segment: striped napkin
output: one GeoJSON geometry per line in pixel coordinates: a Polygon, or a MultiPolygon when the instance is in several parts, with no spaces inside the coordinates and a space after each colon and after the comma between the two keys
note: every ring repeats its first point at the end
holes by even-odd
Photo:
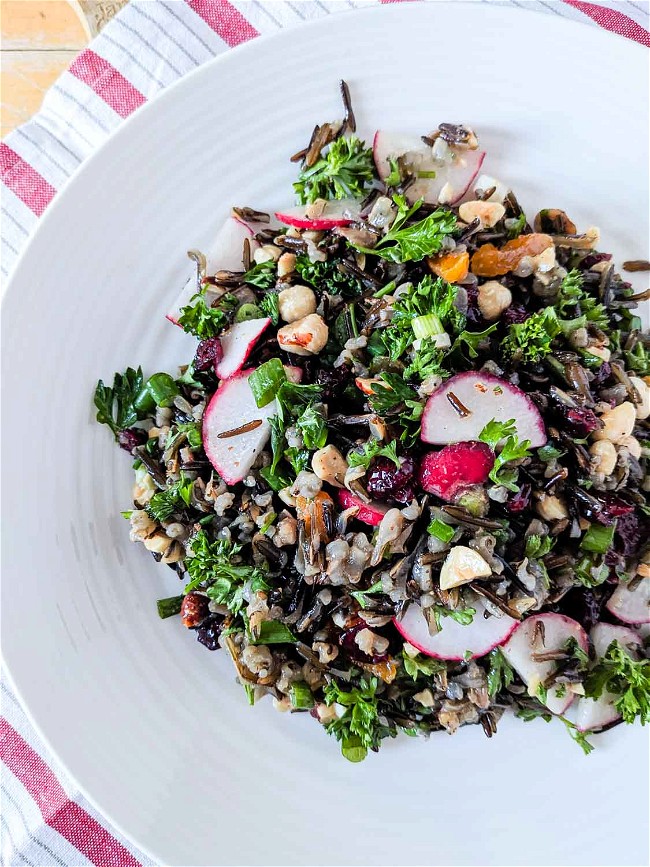
{"type": "MultiPolygon", "coordinates": [[[[78,57],[47,94],[38,115],[0,142],[0,166],[2,178],[2,279],[5,283],[37,222],[57,192],[82,163],[120,125],[121,121],[174,81],[229,48],[263,34],[339,12],[374,5],[379,0],[292,0],[132,0],[78,57]]],[[[0,815],[1,862],[6,865],[96,865],[100,867],[135,867],[153,862],[122,837],[87,801],[33,729],[4,675],[1,686],[0,744],[2,809],[0,815]]],[[[514,6],[593,24],[650,47],[649,19],[650,7],[646,0],[600,3],[577,0],[474,0],[514,6]]]]}

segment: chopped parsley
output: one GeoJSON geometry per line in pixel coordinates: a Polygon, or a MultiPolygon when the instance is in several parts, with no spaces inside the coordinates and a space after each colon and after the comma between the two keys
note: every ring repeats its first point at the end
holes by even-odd
{"type": "Polygon", "coordinates": [[[609,317],[603,304],[598,302],[584,287],[583,277],[579,271],[575,269],[568,272],[563,279],[554,305],[560,317],[565,318],[584,316],[586,321],[592,323],[602,329],[609,329],[609,317]]]}
{"type": "Polygon", "coordinates": [[[416,682],[421,675],[425,678],[430,678],[436,673],[446,669],[446,664],[442,661],[427,657],[420,654],[412,657],[402,651],[402,661],[405,672],[416,682]]]}
{"type": "Polygon", "coordinates": [[[352,450],[348,455],[348,462],[349,466],[362,466],[367,469],[374,458],[383,456],[389,458],[399,469],[400,463],[397,453],[397,442],[393,441],[387,445],[383,445],[380,440],[371,440],[365,443],[361,452],[352,450]]]}
{"type": "Polygon", "coordinates": [[[419,260],[435,254],[440,251],[444,237],[451,234],[455,230],[457,221],[455,215],[450,211],[439,208],[421,220],[406,226],[406,222],[418,211],[422,204],[422,199],[410,207],[403,196],[395,195],[393,199],[398,209],[396,218],[388,231],[373,248],[352,245],[362,252],[375,255],[392,262],[402,262],[419,260]]]}
{"type": "Polygon", "coordinates": [[[191,505],[191,497],[193,486],[193,480],[181,478],[165,490],[155,493],[146,505],[146,510],[150,517],[159,522],[166,520],[174,513],[183,509],[191,505]]]}
{"type": "Polygon", "coordinates": [[[369,749],[378,749],[383,733],[379,718],[376,693],[378,682],[376,678],[367,679],[361,678],[359,686],[348,690],[343,690],[337,681],[333,680],[325,687],[324,694],[325,705],[339,704],[345,708],[343,715],[326,725],[326,730],[340,741],[342,755],[352,762],[362,761],[366,756],[369,749]]]}
{"type": "Polygon", "coordinates": [[[364,142],[355,136],[338,138],[330,144],[328,151],[310,168],[303,168],[297,181],[293,186],[300,204],[312,203],[319,199],[363,198],[367,186],[371,184],[375,176],[375,170],[371,148],[366,147],[364,142]]]}
{"type": "Polygon", "coordinates": [[[244,275],[242,279],[246,283],[261,289],[270,289],[275,285],[277,273],[277,263],[272,260],[254,264],[244,275]]]}
{"type": "Polygon", "coordinates": [[[278,326],[280,317],[279,308],[279,293],[273,292],[269,292],[260,300],[259,305],[260,309],[270,318],[274,326],[278,326]]]}
{"type": "Polygon", "coordinates": [[[110,427],[116,437],[119,432],[130,427],[144,415],[137,409],[136,402],[143,389],[143,375],[141,367],[136,370],[129,368],[123,373],[115,373],[112,387],[107,387],[101,379],[97,384],[94,396],[94,403],[97,410],[96,419],[99,423],[105,424],[110,427]]]}
{"type": "Polygon", "coordinates": [[[538,362],[552,351],[552,340],[561,330],[556,312],[551,306],[531,315],[522,323],[509,325],[508,334],[501,343],[501,347],[505,355],[521,362],[538,362]]]}
{"type": "Polygon", "coordinates": [[[217,306],[210,306],[205,303],[205,289],[192,298],[190,304],[182,308],[179,316],[178,323],[186,332],[193,334],[201,340],[217,336],[229,323],[228,313],[233,311],[239,303],[235,297],[228,293],[220,298],[217,306]]]}
{"type": "Polygon", "coordinates": [[[635,661],[617,640],[609,645],[606,653],[595,665],[586,678],[584,685],[587,696],[597,700],[606,690],[618,696],[614,706],[626,723],[632,723],[638,718],[642,725],[650,722],[650,660],[635,661]]]}
{"type": "Polygon", "coordinates": [[[494,698],[501,690],[508,687],[514,681],[514,671],[499,648],[495,648],[489,653],[488,692],[490,698],[494,698]]]}
{"type": "Polygon", "coordinates": [[[480,433],[478,439],[496,450],[499,443],[505,439],[505,441],[496,455],[493,467],[489,474],[489,478],[497,485],[503,486],[512,491],[518,491],[516,483],[518,472],[516,468],[507,466],[510,462],[531,456],[530,448],[530,440],[518,441],[514,418],[502,423],[492,419],[483,429],[480,433]]]}

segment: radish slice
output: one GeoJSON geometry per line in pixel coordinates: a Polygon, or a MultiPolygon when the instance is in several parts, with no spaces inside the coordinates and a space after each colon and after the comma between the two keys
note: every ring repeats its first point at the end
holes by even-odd
{"type": "MultiPolygon", "coordinates": [[[[598,699],[581,697],[578,702],[575,723],[579,731],[588,731],[601,729],[618,721],[621,717],[615,706],[618,696],[605,690],[598,699]]],[[[638,658],[642,643],[638,634],[633,630],[625,627],[604,623],[596,623],[589,634],[597,658],[604,657],[612,641],[618,641],[623,648],[634,658],[638,658]]]]}
{"type": "Polygon", "coordinates": [[[650,578],[643,578],[636,586],[634,590],[630,590],[626,584],[619,584],[606,604],[606,608],[618,619],[623,622],[633,624],[650,623],[650,578]]]}
{"type": "Polygon", "coordinates": [[[444,201],[454,204],[461,200],[478,174],[485,158],[485,151],[449,146],[450,161],[447,162],[433,158],[432,148],[424,143],[419,137],[408,136],[377,130],[373,143],[373,155],[379,176],[383,181],[390,172],[389,159],[404,155],[407,165],[416,172],[435,172],[435,178],[419,178],[406,189],[406,198],[412,203],[421,198],[427,203],[438,204],[441,191],[445,188],[444,201]]]}
{"type": "MultiPolygon", "coordinates": [[[[588,643],[587,636],[580,624],[565,615],[549,613],[530,616],[519,625],[502,649],[503,654],[528,687],[529,694],[538,697],[538,687],[556,670],[556,663],[552,661],[536,661],[532,654],[563,650],[569,638],[575,638],[582,650],[588,652],[588,643]]],[[[575,696],[568,684],[559,684],[548,689],[546,699],[543,703],[555,714],[563,714],[571,704],[575,696]]]]}
{"type": "Polygon", "coordinates": [[[340,507],[344,509],[355,507],[360,509],[355,517],[359,520],[373,526],[378,526],[387,512],[389,507],[382,503],[374,502],[367,504],[346,489],[340,489],[337,494],[340,507]]]}
{"type": "MultiPolygon", "coordinates": [[[[229,217],[225,222],[208,251],[206,257],[208,274],[218,270],[242,271],[243,265],[243,245],[245,238],[249,239],[252,251],[260,245],[252,239],[254,232],[248,224],[238,218],[229,217]]],[[[177,325],[181,309],[189,304],[190,300],[196,293],[196,282],[194,274],[185,284],[166,316],[168,320],[177,325]]]]}
{"type": "Polygon", "coordinates": [[[202,425],[204,450],[211,464],[227,484],[235,484],[242,481],[248,474],[254,462],[264,447],[270,435],[269,417],[277,413],[276,400],[259,409],[247,380],[253,371],[247,370],[222,382],[210,401],[205,411],[202,425]],[[252,430],[221,439],[219,434],[235,430],[251,422],[262,422],[252,430]]]}
{"type": "Polygon", "coordinates": [[[298,228],[314,230],[327,230],[339,226],[346,226],[359,219],[360,211],[360,201],[353,199],[327,201],[322,211],[318,216],[308,216],[308,211],[314,208],[314,205],[304,205],[276,212],[275,217],[283,223],[298,228]]]}
{"type": "Polygon", "coordinates": [[[509,190],[508,186],[497,179],[485,174],[481,174],[476,180],[473,186],[475,192],[480,191],[484,192],[494,187],[494,192],[484,201],[502,203],[507,195],[509,190]]]}
{"type": "Polygon", "coordinates": [[[224,355],[215,367],[215,372],[220,379],[227,379],[241,370],[259,338],[271,322],[269,317],[257,319],[253,319],[234,324],[225,332],[221,335],[220,340],[224,355]]]}
{"type": "Polygon", "coordinates": [[[412,603],[401,620],[394,618],[393,622],[400,634],[411,644],[423,653],[434,658],[459,661],[465,659],[467,654],[471,653],[471,658],[482,657],[507,640],[517,625],[517,620],[505,615],[485,617],[486,607],[481,598],[473,594],[467,594],[471,600],[468,604],[476,610],[471,624],[463,625],[448,617],[442,619],[440,631],[434,635],[430,635],[427,621],[420,607],[412,603]]]}
{"type": "Polygon", "coordinates": [[[507,381],[485,372],[467,372],[453,376],[431,394],[423,411],[421,439],[425,442],[435,444],[446,444],[476,440],[487,423],[493,419],[503,422],[514,418],[519,440],[530,440],[532,448],[543,446],[547,439],[544,424],[538,409],[528,395],[507,381]]]}

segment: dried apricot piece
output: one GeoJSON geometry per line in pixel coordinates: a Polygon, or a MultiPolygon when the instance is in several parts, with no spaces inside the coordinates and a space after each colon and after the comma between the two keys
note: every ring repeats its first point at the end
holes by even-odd
{"type": "Polygon", "coordinates": [[[427,260],[429,268],[433,273],[450,283],[454,283],[464,279],[467,276],[469,267],[469,254],[466,252],[451,252],[427,260]]]}
{"type": "Polygon", "coordinates": [[[490,243],[482,245],[471,258],[471,272],[480,277],[494,277],[501,276],[515,269],[524,257],[535,257],[554,244],[551,237],[545,234],[534,233],[532,234],[522,235],[506,243],[503,247],[499,248],[490,243]]]}

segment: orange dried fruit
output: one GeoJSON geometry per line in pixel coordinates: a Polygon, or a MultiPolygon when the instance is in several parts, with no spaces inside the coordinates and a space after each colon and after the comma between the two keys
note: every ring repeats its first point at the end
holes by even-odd
{"type": "Polygon", "coordinates": [[[469,254],[466,252],[452,252],[432,258],[428,258],[427,261],[429,268],[433,273],[450,283],[454,283],[464,279],[467,276],[469,268],[469,254]]]}
{"type": "Polygon", "coordinates": [[[501,276],[515,269],[524,257],[535,257],[554,244],[551,237],[545,234],[534,233],[526,235],[522,235],[506,243],[503,247],[499,248],[490,243],[482,245],[473,256],[471,262],[471,269],[474,274],[481,277],[494,277],[501,276]]]}

